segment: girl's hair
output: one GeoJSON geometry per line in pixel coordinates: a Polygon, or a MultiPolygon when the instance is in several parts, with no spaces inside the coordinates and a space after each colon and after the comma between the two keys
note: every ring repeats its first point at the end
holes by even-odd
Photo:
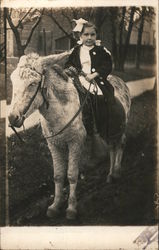
{"type": "Polygon", "coordinates": [[[95,25],[93,23],[89,22],[86,23],[85,24],[84,22],[83,27],[80,33],[81,35],[83,33],[85,28],[90,28],[91,27],[92,29],[93,27],[97,34],[97,29],[95,25]]]}

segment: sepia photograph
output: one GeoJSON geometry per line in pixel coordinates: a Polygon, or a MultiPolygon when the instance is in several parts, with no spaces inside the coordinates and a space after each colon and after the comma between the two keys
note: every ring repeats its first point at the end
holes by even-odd
{"type": "MultiPolygon", "coordinates": [[[[123,228],[140,227],[132,241],[134,248],[124,247],[115,243],[114,248],[100,244],[100,249],[143,249],[157,249],[158,243],[158,215],[159,201],[158,178],[158,143],[157,139],[158,129],[157,109],[158,59],[158,5],[157,1],[145,5],[142,0],[140,4],[125,3],[121,5],[103,4],[71,4],[58,6],[47,1],[48,5],[42,4],[30,6],[2,5],[0,12],[1,25],[0,48],[0,131],[1,203],[1,226],[20,230],[24,228],[59,228],[64,233],[66,227],[75,231],[79,228],[80,232],[85,232],[86,228],[105,230],[105,234],[109,234],[114,227],[122,233],[123,228]]],[[[84,249],[87,245],[77,245],[71,249],[84,249]]],[[[50,240],[47,249],[57,249],[50,240]]],[[[98,240],[95,244],[88,249],[99,249],[98,240]]],[[[59,249],[66,249],[61,244],[59,249]]],[[[42,249],[40,245],[37,249],[42,249]]]]}

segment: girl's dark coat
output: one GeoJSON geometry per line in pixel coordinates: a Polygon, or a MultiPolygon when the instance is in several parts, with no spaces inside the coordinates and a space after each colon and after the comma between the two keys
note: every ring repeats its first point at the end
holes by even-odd
{"type": "MultiPolygon", "coordinates": [[[[103,46],[99,46],[95,45],[89,52],[90,53],[91,63],[91,73],[97,72],[100,75],[94,79],[96,80],[96,81],[98,85],[101,89],[103,93],[104,94],[106,90],[111,93],[113,92],[113,88],[109,83],[107,80],[107,76],[111,73],[112,69],[112,64],[111,55],[108,53],[106,51],[103,46]]],[[[82,69],[82,68],[80,60],[80,51],[81,45],[77,45],[79,46],[76,46],[69,57],[69,58],[65,65],[65,68],[69,68],[71,66],[75,67],[79,73],[82,69]]]]}

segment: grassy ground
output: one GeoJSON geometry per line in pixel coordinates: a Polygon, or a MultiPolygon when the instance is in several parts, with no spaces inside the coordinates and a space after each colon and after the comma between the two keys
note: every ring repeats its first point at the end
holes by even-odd
{"type": "Polygon", "coordinates": [[[136,69],[135,67],[128,65],[126,65],[125,68],[124,72],[121,72],[113,70],[113,74],[114,74],[122,78],[125,82],[130,81],[137,80],[145,78],[148,78],[156,75],[156,66],[154,65],[141,65],[141,68],[140,69],[136,69]]]}
{"type": "MultiPolygon", "coordinates": [[[[133,100],[131,115],[127,132],[127,143],[124,155],[123,162],[122,179],[118,182],[107,186],[105,181],[109,166],[109,160],[105,158],[105,161],[93,168],[85,166],[85,180],[79,180],[77,190],[78,206],[79,214],[78,219],[72,224],[79,225],[140,225],[153,224],[155,219],[153,200],[155,189],[156,147],[156,90],[148,92],[133,100]]],[[[46,144],[42,136],[40,127],[35,127],[22,134],[26,142],[23,146],[14,135],[8,139],[8,154],[9,176],[10,225],[71,225],[66,219],[63,212],[60,217],[55,220],[50,220],[46,218],[45,214],[47,207],[53,199],[54,190],[52,160],[46,144]]],[[[119,72],[112,72],[126,81],[155,76],[155,68],[137,70],[129,67],[123,73],[119,72]]],[[[8,103],[10,103],[12,91],[8,73],[8,103]]],[[[0,126],[2,135],[4,130],[4,121],[2,126],[0,126]]],[[[11,65],[9,68],[9,74],[15,67],[11,65]]],[[[65,192],[67,198],[67,186],[65,192]]]]}

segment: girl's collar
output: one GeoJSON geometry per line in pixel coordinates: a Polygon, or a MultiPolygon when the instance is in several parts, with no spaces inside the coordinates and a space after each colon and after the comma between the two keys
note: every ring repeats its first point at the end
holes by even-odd
{"type": "Polygon", "coordinates": [[[89,51],[95,47],[94,45],[89,47],[83,44],[82,43],[82,48],[89,51]]]}
{"type": "MultiPolygon", "coordinates": [[[[95,46],[101,46],[101,40],[96,40],[95,42],[95,46]]],[[[82,46],[83,45],[81,40],[78,40],[77,43],[78,45],[82,46]]]]}

